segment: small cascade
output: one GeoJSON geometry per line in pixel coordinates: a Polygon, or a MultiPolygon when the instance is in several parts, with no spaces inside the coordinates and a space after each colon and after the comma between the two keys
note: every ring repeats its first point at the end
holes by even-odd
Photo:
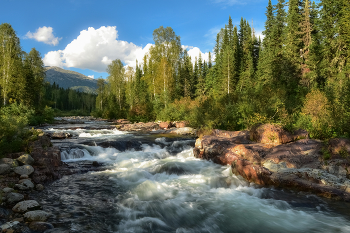
{"type": "Polygon", "coordinates": [[[61,158],[62,160],[79,159],[85,157],[91,157],[90,153],[85,149],[82,149],[75,148],[71,149],[65,150],[61,152],[61,158]]]}

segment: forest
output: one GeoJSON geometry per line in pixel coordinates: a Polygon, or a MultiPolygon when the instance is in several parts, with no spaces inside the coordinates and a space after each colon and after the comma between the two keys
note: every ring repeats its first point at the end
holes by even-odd
{"type": "Polygon", "coordinates": [[[97,95],[81,93],[45,83],[45,71],[40,53],[34,48],[28,53],[22,51],[19,38],[9,23],[0,24],[0,90],[1,94],[0,109],[0,148],[9,143],[23,143],[22,135],[28,135],[24,127],[52,121],[54,115],[61,111],[79,110],[79,114],[90,113],[94,116],[112,119],[127,118],[132,121],[150,121],[159,120],[166,121],[185,120],[197,128],[237,130],[247,129],[258,123],[270,123],[279,124],[291,131],[300,128],[308,130],[312,138],[327,139],[333,137],[349,137],[350,129],[350,2],[346,0],[322,0],[317,4],[308,0],[279,0],[275,6],[269,1],[265,13],[266,19],[263,39],[256,36],[254,28],[242,17],[239,25],[233,25],[231,17],[217,35],[215,45],[206,62],[199,53],[192,64],[192,59],[181,45],[180,36],[176,35],[171,27],[160,27],[154,30],[153,35],[154,45],[141,61],[137,61],[136,68],[125,66],[118,58],[107,66],[108,78],[98,80],[97,95]]]}
{"type": "Polygon", "coordinates": [[[200,53],[193,64],[186,50],[182,49],[180,38],[171,27],[160,27],[153,31],[154,45],[134,69],[130,67],[124,67],[120,60],[115,60],[107,67],[108,81],[99,80],[95,115],[107,118],[126,118],[135,121],[161,120],[165,121],[184,120],[189,121],[192,126],[233,130],[246,129],[257,123],[272,123],[279,124],[291,131],[300,128],[308,129],[312,138],[324,139],[337,136],[349,136],[350,130],[350,62],[350,2],[346,0],[322,0],[319,4],[305,0],[279,0],[275,6],[269,1],[266,10],[266,20],[263,40],[257,36],[247,20],[242,18],[239,25],[233,25],[230,16],[227,24],[217,35],[216,44],[208,61],[204,61],[200,53]]]}

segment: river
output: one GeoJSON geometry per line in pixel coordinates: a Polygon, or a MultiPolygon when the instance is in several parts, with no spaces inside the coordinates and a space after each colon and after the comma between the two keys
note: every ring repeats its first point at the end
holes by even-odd
{"type": "Polygon", "coordinates": [[[99,171],[80,173],[63,177],[47,186],[45,190],[36,196],[43,206],[44,210],[52,213],[51,223],[64,232],[174,232],[178,233],[229,232],[350,232],[350,207],[348,203],[333,201],[308,194],[270,188],[264,188],[248,183],[241,178],[233,175],[229,166],[223,166],[195,158],[192,152],[195,140],[191,138],[151,134],[135,134],[113,130],[106,126],[92,123],[79,125],[60,125],[44,129],[48,132],[69,132],[74,137],[64,140],[53,140],[53,144],[60,146],[62,160],[72,168],[91,164],[95,161],[100,164],[99,171]]]}

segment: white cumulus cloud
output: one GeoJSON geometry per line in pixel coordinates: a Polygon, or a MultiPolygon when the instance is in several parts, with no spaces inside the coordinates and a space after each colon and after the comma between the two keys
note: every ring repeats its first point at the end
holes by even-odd
{"type": "MultiPolygon", "coordinates": [[[[209,52],[204,53],[202,52],[201,51],[198,47],[194,47],[190,46],[193,47],[189,50],[188,51],[188,55],[191,56],[191,60],[194,65],[195,60],[196,56],[198,60],[199,57],[199,54],[201,54],[201,58],[207,62],[209,61],[209,52]]],[[[212,52],[211,54],[211,61],[213,62],[215,58],[214,54],[212,52]]]]}
{"type": "Polygon", "coordinates": [[[37,41],[56,46],[62,38],[55,37],[53,34],[53,29],[54,28],[50,27],[42,26],[44,27],[40,27],[33,33],[29,31],[26,35],[26,38],[33,39],[34,39],[37,41]]]}
{"type": "Polygon", "coordinates": [[[94,75],[88,75],[89,78],[94,79],[94,75]]]}
{"type": "Polygon", "coordinates": [[[118,31],[116,30],[116,26],[103,26],[97,29],[90,27],[86,30],[81,31],[79,36],[66,46],[64,50],[52,51],[46,54],[43,60],[45,65],[54,65],[62,67],[73,67],[83,69],[90,69],[99,72],[105,72],[108,64],[110,64],[114,59],[119,59],[126,65],[135,67],[137,58],[141,62],[144,55],[148,51],[152,44],[147,45],[143,48],[132,43],[120,40],[118,40],[118,31]]]}

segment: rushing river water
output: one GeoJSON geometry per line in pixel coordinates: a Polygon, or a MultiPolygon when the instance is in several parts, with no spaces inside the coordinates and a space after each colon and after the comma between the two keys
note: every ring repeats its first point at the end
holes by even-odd
{"type": "Polygon", "coordinates": [[[261,188],[247,182],[232,174],[229,166],[223,166],[195,158],[192,152],[195,140],[188,138],[169,138],[163,135],[135,135],[115,130],[101,129],[83,129],[88,125],[80,125],[81,129],[70,130],[65,127],[46,129],[51,132],[58,131],[71,133],[75,137],[63,141],[55,140],[54,144],[61,146],[62,158],[70,167],[78,167],[96,161],[101,165],[101,171],[90,172],[66,176],[47,186],[46,190],[38,194],[37,199],[40,200],[45,210],[54,214],[51,222],[57,227],[70,232],[173,232],[179,233],[210,232],[214,233],[227,232],[350,232],[350,204],[332,201],[304,193],[297,193],[269,188],[261,188]],[[106,145],[110,147],[104,148],[98,145],[106,145]]]}

